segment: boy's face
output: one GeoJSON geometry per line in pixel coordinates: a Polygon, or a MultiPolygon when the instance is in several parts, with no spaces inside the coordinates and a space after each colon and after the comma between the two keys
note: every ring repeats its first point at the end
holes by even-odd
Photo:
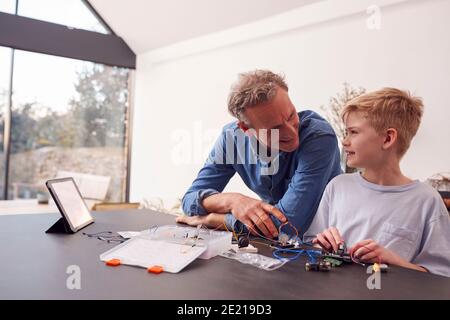
{"type": "Polygon", "coordinates": [[[383,159],[384,153],[383,146],[385,139],[385,137],[376,132],[374,128],[370,125],[368,121],[361,112],[350,112],[345,118],[344,120],[346,128],[346,136],[343,142],[343,146],[347,156],[347,166],[355,168],[369,168],[376,167],[383,163],[383,159]]]}

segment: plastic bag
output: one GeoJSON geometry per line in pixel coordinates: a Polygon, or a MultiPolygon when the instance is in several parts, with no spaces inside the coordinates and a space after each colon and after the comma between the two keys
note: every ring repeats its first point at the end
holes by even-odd
{"type": "Polygon", "coordinates": [[[222,257],[233,259],[245,264],[249,264],[258,268],[268,271],[272,271],[282,267],[285,263],[289,261],[288,259],[277,259],[269,257],[259,254],[255,253],[237,252],[233,250],[229,250],[221,254],[222,257]]]}

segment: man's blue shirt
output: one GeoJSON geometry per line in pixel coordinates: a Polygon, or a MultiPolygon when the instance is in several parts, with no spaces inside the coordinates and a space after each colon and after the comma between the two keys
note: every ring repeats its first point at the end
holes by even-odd
{"type": "MultiPolygon", "coordinates": [[[[222,192],[233,175],[237,172],[248,187],[257,194],[263,201],[274,205],[281,210],[288,219],[298,230],[301,236],[308,228],[316,212],[325,187],[330,180],[342,172],[340,166],[340,155],[336,136],[329,123],[313,111],[306,110],[298,113],[300,122],[299,129],[299,146],[294,152],[279,152],[278,159],[278,170],[272,175],[263,174],[274,161],[266,163],[263,157],[256,156],[255,147],[235,122],[226,125],[217,141],[204,166],[184,196],[182,202],[183,211],[189,215],[204,215],[208,213],[201,204],[203,199],[213,194],[222,192]],[[226,147],[230,142],[230,136],[232,143],[232,149],[226,147]],[[237,142],[243,139],[245,144],[237,142]],[[248,161],[253,156],[254,161],[248,161]],[[225,161],[216,161],[223,158],[225,161]]],[[[242,224],[229,212],[225,219],[227,227],[238,231],[242,230],[242,224]]]]}

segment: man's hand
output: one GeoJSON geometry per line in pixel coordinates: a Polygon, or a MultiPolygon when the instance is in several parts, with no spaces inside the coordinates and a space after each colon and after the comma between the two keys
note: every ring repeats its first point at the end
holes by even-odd
{"type": "Polygon", "coordinates": [[[401,266],[402,267],[413,269],[424,272],[428,271],[424,268],[419,266],[411,263],[407,261],[392,251],[379,245],[377,242],[371,239],[367,239],[359,242],[354,245],[349,251],[352,256],[364,262],[371,263],[383,263],[401,266]]]}
{"type": "Polygon", "coordinates": [[[209,212],[220,213],[226,213],[231,212],[235,218],[247,226],[250,232],[254,235],[258,235],[259,231],[263,233],[265,237],[272,238],[278,236],[278,231],[271,219],[270,215],[274,216],[282,222],[286,222],[287,220],[283,213],[274,206],[238,193],[218,193],[205,198],[202,202],[203,207],[209,212]]]}
{"type": "Polygon", "coordinates": [[[223,214],[213,213],[209,213],[209,214],[202,216],[189,216],[183,215],[176,218],[176,222],[179,223],[188,224],[186,225],[194,226],[203,225],[209,228],[218,229],[224,229],[225,215],[223,214]]]}
{"type": "Polygon", "coordinates": [[[231,208],[232,214],[240,221],[246,225],[250,232],[254,235],[258,235],[258,232],[255,227],[263,233],[265,237],[272,238],[278,236],[278,231],[273,222],[270,215],[274,216],[282,222],[286,222],[287,220],[283,213],[275,207],[262,201],[258,200],[242,195],[236,195],[231,208]]]}
{"type": "Polygon", "coordinates": [[[315,239],[313,239],[312,243],[316,245],[318,245],[329,252],[331,251],[333,252],[337,252],[339,244],[343,242],[344,242],[338,230],[334,227],[330,227],[330,228],[325,230],[321,233],[317,234],[315,239]]]}

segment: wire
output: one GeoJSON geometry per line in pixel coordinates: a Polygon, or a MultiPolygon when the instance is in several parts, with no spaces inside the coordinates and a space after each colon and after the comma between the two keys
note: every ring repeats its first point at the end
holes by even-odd
{"type": "MultiPolygon", "coordinates": [[[[234,231],[233,229],[232,233],[234,237],[236,240],[237,242],[238,240],[238,238],[235,232],[234,231]]],[[[227,232],[231,232],[230,231],[226,225],[226,224],[224,221],[223,224],[227,232]]]]}
{"type": "MultiPolygon", "coordinates": [[[[224,221],[223,224],[225,228],[227,230],[225,231],[232,232],[234,237],[238,242],[238,236],[243,234],[244,226],[249,230],[249,232],[245,235],[249,238],[250,232],[250,230],[254,232],[257,236],[261,238],[269,241],[274,244],[279,244],[279,241],[266,237],[259,232],[258,232],[257,228],[248,225],[240,221],[242,225],[242,226],[241,230],[236,234],[235,230],[230,231],[226,225],[224,221]]],[[[287,221],[283,223],[278,227],[278,234],[282,234],[282,228],[285,226],[290,226],[292,230],[294,230],[295,235],[290,239],[294,238],[294,240],[299,242],[299,243],[303,244],[303,243],[299,236],[299,231],[291,222],[287,221]]]]}
{"type": "Polygon", "coordinates": [[[306,251],[310,259],[311,264],[312,263],[316,263],[316,257],[315,257],[311,254],[311,250],[308,250],[306,251]]]}
{"type": "Polygon", "coordinates": [[[282,228],[287,225],[291,227],[295,232],[295,236],[298,240],[299,238],[299,233],[297,229],[298,228],[294,228],[296,227],[294,226],[288,221],[285,222],[279,226],[279,233],[282,233],[282,228]]]}
{"type": "Polygon", "coordinates": [[[298,250],[292,249],[278,249],[273,252],[273,256],[278,259],[287,259],[290,261],[296,260],[297,259],[301,256],[306,254],[310,259],[311,262],[314,263],[316,262],[316,258],[314,255],[320,256],[322,255],[320,251],[316,250],[306,250],[302,249],[298,250]],[[282,255],[283,253],[291,253],[295,254],[289,257],[283,256],[282,255]]]}
{"type": "Polygon", "coordinates": [[[201,225],[197,225],[196,230],[194,231],[196,231],[195,235],[191,236],[189,236],[189,231],[183,244],[184,245],[189,246],[185,249],[181,248],[181,253],[185,254],[186,253],[190,251],[193,247],[197,246],[200,236],[200,230],[203,226],[203,224],[199,224],[201,225]],[[193,240],[192,242],[190,241],[193,240]]]}
{"type": "MultiPolygon", "coordinates": [[[[244,232],[244,228],[245,224],[241,223],[241,230],[236,234],[239,235],[245,234],[244,232]]],[[[249,232],[247,232],[246,235],[248,236],[249,232]]]]}
{"type": "Polygon", "coordinates": [[[261,241],[251,240],[251,243],[255,243],[264,245],[270,248],[274,248],[269,244],[261,241]]]}
{"type": "Polygon", "coordinates": [[[111,234],[114,232],[110,231],[101,231],[103,232],[91,233],[82,232],[82,234],[87,236],[90,237],[97,237],[104,234],[111,234]]]}
{"type": "Polygon", "coordinates": [[[274,257],[281,260],[282,259],[287,259],[290,261],[292,261],[298,259],[304,252],[304,250],[298,250],[280,249],[276,249],[272,254],[274,257]],[[284,256],[280,255],[283,253],[294,253],[294,255],[289,257],[284,256]]]}
{"type": "MultiPolygon", "coordinates": [[[[359,265],[365,266],[366,264],[362,262],[363,261],[356,257],[355,258],[354,253],[357,251],[355,250],[352,252],[350,252],[350,257],[354,263],[361,264],[359,265]]],[[[364,245],[360,247],[367,249],[369,252],[374,250],[369,248],[365,245],[364,245]]],[[[381,264],[381,259],[380,257],[376,257],[378,258],[378,264],[381,264]]]]}
{"type": "Polygon", "coordinates": [[[247,225],[243,223],[243,225],[244,225],[250,230],[254,231],[257,235],[259,237],[269,241],[273,243],[274,243],[278,244],[279,242],[275,240],[268,238],[259,233],[256,229],[247,225]]]}
{"type": "MultiPolygon", "coordinates": [[[[281,230],[284,226],[289,225],[295,231],[295,235],[293,238],[297,241],[302,244],[303,243],[299,237],[299,233],[297,229],[297,228],[288,221],[286,221],[286,222],[280,225],[278,229],[278,233],[281,234],[282,232],[281,230]]],[[[259,237],[269,241],[276,244],[279,244],[279,241],[268,238],[259,233],[256,229],[247,225],[243,223],[249,230],[253,230],[259,237]]]]}
{"type": "Polygon", "coordinates": [[[108,243],[115,242],[119,242],[121,243],[126,241],[126,239],[119,235],[114,235],[114,232],[110,231],[101,231],[103,232],[91,233],[82,232],[82,234],[87,236],[89,238],[95,238],[99,240],[104,241],[108,243]]]}
{"type": "Polygon", "coordinates": [[[220,224],[215,228],[209,228],[202,224],[202,228],[209,231],[216,231],[222,228],[222,224],[220,224]]]}
{"type": "Polygon", "coordinates": [[[127,240],[122,237],[113,237],[115,236],[107,238],[103,236],[98,236],[97,239],[102,241],[106,241],[107,243],[116,242],[122,243],[126,241],[127,240]]]}

